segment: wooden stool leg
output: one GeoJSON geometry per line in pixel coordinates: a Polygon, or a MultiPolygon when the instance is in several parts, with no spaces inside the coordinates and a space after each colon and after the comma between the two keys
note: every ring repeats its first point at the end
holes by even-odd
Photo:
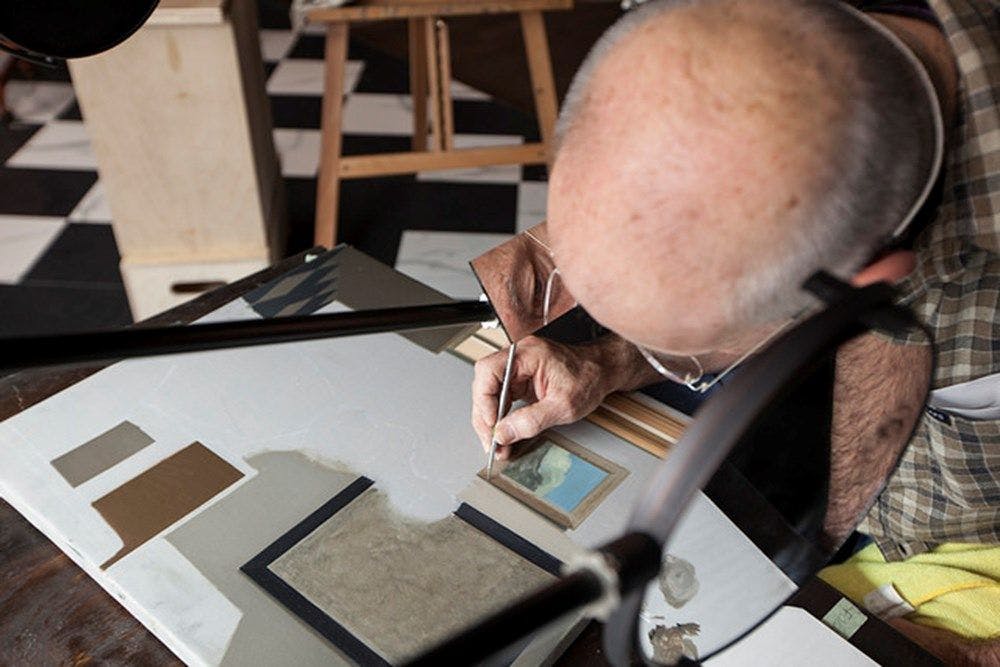
{"type": "Polygon", "coordinates": [[[551,167],[555,142],[555,129],[557,114],[557,103],[549,49],[543,17],[541,11],[526,11],[520,13],[520,18],[534,96],[537,117],[542,141],[545,145],[549,167],[551,167]]]}
{"type": "Polygon", "coordinates": [[[324,93],[322,109],[321,150],[319,172],[317,182],[316,217],[314,231],[314,243],[332,248],[336,242],[340,173],[344,72],[347,55],[348,35],[348,23],[343,22],[328,24],[325,46],[325,70],[324,93]]]}
{"type": "Polygon", "coordinates": [[[413,127],[412,150],[418,152],[427,151],[427,137],[429,129],[428,106],[428,59],[426,51],[426,43],[422,19],[412,18],[408,20],[408,34],[410,81],[410,88],[413,107],[413,127]]]}
{"type": "Polygon", "coordinates": [[[440,90],[439,100],[440,108],[438,116],[441,120],[441,140],[443,150],[449,151],[454,149],[454,126],[451,87],[451,80],[450,47],[448,25],[442,20],[437,20],[436,28],[439,74],[438,79],[440,90]]]}

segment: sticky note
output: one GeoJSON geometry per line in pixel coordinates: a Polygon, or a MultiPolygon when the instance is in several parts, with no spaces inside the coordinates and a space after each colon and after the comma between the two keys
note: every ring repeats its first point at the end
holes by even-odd
{"type": "Polygon", "coordinates": [[[845,639],[850,639],[867,620],[867,616],[846,598],[841,598],[822,619],[824,623],[833,629],[845,639]]]}

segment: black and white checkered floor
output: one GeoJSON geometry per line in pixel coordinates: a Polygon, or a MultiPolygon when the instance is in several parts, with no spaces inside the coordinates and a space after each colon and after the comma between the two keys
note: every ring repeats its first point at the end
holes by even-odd
{"type": "MultiPolygon", "coordinates": [[[[0,335],[74,330],[128,324],[131,320],[118,268],[118,255],[110,225],[111,213],[105,201],[85,127],[66,72],[36,70],[31,79],[18,74],[7,86],[7,100],[16,120],[8,127],[0,127],[0,326],[0,335]]],[[[456,297],[475,297],[479,292],[466,261],[520,230],[545,218],[545,169],[513,166],[432,173],[344,182],[341,192],[340,239],[456,297]]],[[[296,250],[309,246],[314,205],[323,73],[323,35],[315,32],[293,33],[280,15],[262,18],[261,43],[274,124],[274,140],[281,156],[296,250]]],[[[349,54],[344,115],[344,153],[407,150],[412,124],[406,64],[352,42],[349,54]]],[[[484,146],[538,140],[535,120],[458,82],[452,83],[457,146],[484,146]]]]}

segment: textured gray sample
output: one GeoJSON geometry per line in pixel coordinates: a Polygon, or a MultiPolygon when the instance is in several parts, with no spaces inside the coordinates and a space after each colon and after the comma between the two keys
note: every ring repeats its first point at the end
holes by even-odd
{"type": "Polygon", "coordinates": [[[392,664],[409,658],[542,585],[555,581],[553,576],[452,514],[430,524],[406,518],[393,511],[386,495],[374,488],[367,490],[270,565],[269,569],[392,664]]]}

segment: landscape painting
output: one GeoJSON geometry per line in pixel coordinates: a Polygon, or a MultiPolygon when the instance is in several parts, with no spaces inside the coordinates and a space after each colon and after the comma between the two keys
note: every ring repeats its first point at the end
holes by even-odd
{"type": "MultiPolygon", "coordinates": [[[[489,482],[564,528],[576,528],[593,510],[629,473],[626,469],[555,432],[547,431],[517,449],[513,458],[496,468],[489,482]]],[[[485,479],[485,470],[479,473],[485,479]]]]}

